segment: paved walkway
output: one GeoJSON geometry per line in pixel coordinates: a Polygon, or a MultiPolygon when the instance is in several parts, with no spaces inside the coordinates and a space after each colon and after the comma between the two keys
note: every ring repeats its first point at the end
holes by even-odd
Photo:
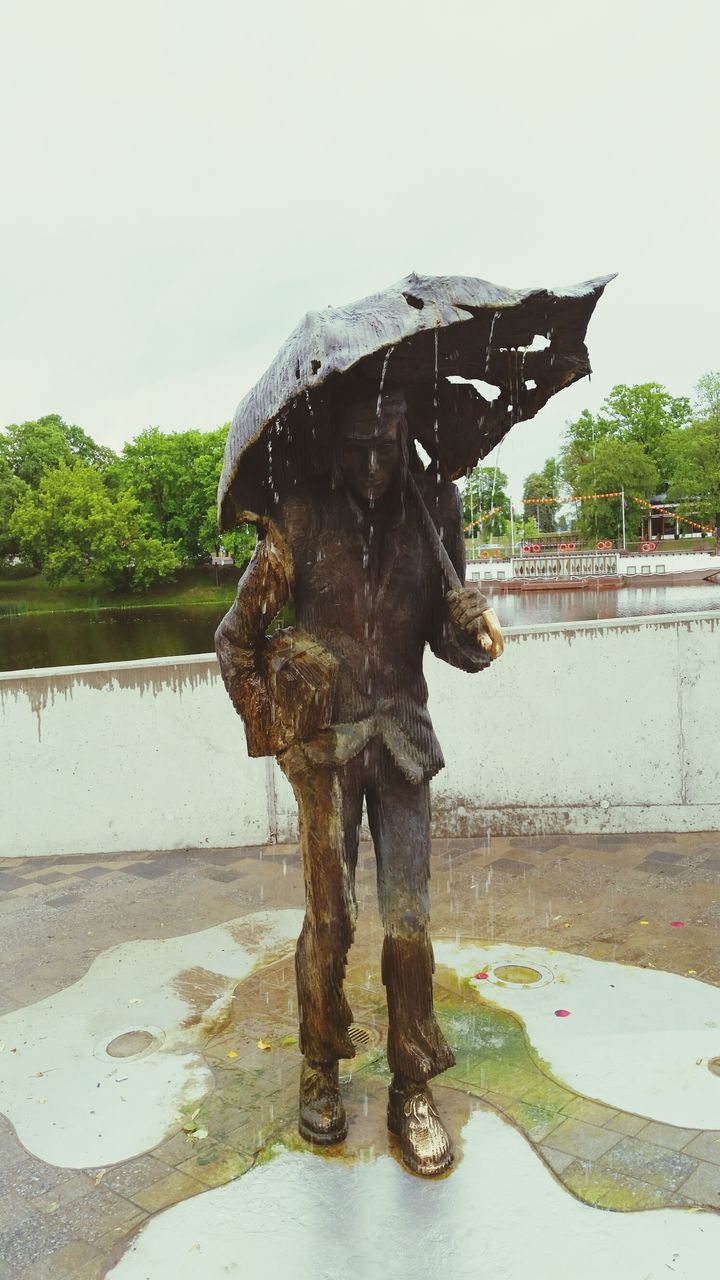
{"type": "MultiPolygon", "coordinates": [[[[240,983],[228,1018],[207,1029],[203,1053],[214,1077],[214,1091],[151,1150],[117,1165],[69,1170],[46,1163],[23,1147],[10,1123],[0,1117],[0,1278],[88,1280],[103,1275],[150,1216],[181,1200],[237,1177],[259,1161],[274,1138],[292,1144],[298,1061],[293,970],[286,951],[240,983]]],[[[576,837],[436,841],[433,850],[433,933],[436,938],[502,941],[549,948],[686,975],[720,986],[720,835],[576,837]]],[[[0,862],[0,926],[3,940],[0,1015],[29,1006],[79,981],[97,956],[118,943],[191,934],[260,911],[303,907],[302,873],[296,845],[68,859],[17,859],[0,862]]],[[[477,1019],[477,1005],[450,973],[437,969],[438,1012],[455,1036],[459,1065],[443,1077],[436,1091],[455,1134],[474,1108],[492,1108],[520,1130],[568,1191],[589,1203],[622,1209],[662,1207],[720,1207],[720,1134],[666,1125],[584,1098],[541,1069],[514,1018],[492,1014],[494,1057],[483,1048],[482,1037],[461,1044],[466,1011],[477,1019]]],[[[389,1149],[383,1114],[387,1072],[381,1049],[386,1010],[379,972],[381,934],[374,894],[374,861],[371,846],[363,846],[357,875],[361,921],[346,984],[357,1025],[359,1055],[352,1064],[353,1084],[347,1095],[351,1134],[344,1155],[362,1157],[389,1149]]],[[[11,1054],[17,1047],[5,1042],[0,1053],[11,1054]]]]}

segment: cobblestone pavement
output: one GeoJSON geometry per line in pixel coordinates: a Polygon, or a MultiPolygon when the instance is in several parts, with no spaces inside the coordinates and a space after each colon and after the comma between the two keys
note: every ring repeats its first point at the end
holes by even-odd
{"type": "MultiPolygon", "coordinates": [[[[238,1176],[254,1164],[273,1137],[293,1142],[298,1059],[292,961],[283,958],[243,981],[236,992],[230,1021],[209,1035],[204,1053],[216,1083],[187,1132],[180,1126],[152,1151],[106,1169],[64,1169],[46,1164],[23,1149],[10,1124],[0,1116],[0,1278],[91,1280],[102,1275],[143,1223],[166,1207],[238,1176]]],[[[433,935],[564,949],[594,958],[662,969],[720,985],[720,835],[579,836],[436,841],[433,847],[433,935]]],[[[302,870],[296,845],[55,859],[7,859],[0,862],[0,925],[3,941],[0,1014],[32,1004],[80,979],[97,955],[119,942],[192,933],[258,910],[303,906],[302,870]]],[[[580,1096],[542,1072],[518,1039],[524,1033],[509,1017],[503,1033],[519,1067],[504,1072],[475,1049],[458,1053],[458,1065],[441,1079],[435,1092],[455,1134],[474,1107],[497,1109],[526,1136],[553,1174],[579,1199],[615,1208],[720,1207],[720,1134],[660,1124],[580,1096]]],[[[363,845],[358,871],[359,927],[346,984],[361,1038],[347,1099],[351,1135],[342,1153],[350,1157],[389,1149],[383,1108],[388,1073],[381,1049],[386,1010],[379,972],[381,929],[375,905],[373,848],[363,845]]],[[[436,976],[438,1012],[452,1034],[460,1004],[468,999],[440,968],[436,976]]]]}

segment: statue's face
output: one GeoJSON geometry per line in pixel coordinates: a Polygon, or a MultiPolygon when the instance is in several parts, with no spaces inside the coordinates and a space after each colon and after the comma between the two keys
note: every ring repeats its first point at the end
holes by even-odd
{"type": "Polygon", "coordinates": [[[344,481],[362,505],[375,505],[381,501],[391,487],[398,474],[401,458],[400,432],[397,417],[369,417],[365,415],[348,413],[344,419],[340,453],[340,465],[344,481]]]}

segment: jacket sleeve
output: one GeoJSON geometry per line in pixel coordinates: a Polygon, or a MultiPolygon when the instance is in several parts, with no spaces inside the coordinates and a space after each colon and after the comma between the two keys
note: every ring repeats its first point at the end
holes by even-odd
{"type": "MultiPolygon", "coordinates": [[[[433,608],[429,641],[432,650],[438,658],[464,671],[473,672],[485,669],[490,663],[490,658],[477,640],[453,622],[446,596],[449,589],[444,574],[439,573],[440,582],[437,607],[433,608]]],[[[449,556],[462,585],[465,585],[465,551],[462,503],[460,494],[455,484],[451,482],[444,486],[441,499],[432,515],[449,556]]],[[[488,600],[480,593],[484,608],[488,606],[488,600]]]]}
{"type": "Polygon", "coordinates": [[[292,567],[289,549],[277,526],[270,522],[257,544],[251,560],[240,580],[235,601],[221,622],[215,634],[215,646],[223,680],[235,707],[242,715],[247,699],[248,687],[260,678],[260,655],[264,645],[267,628],[289,599],[292,586],[292,567]]]}

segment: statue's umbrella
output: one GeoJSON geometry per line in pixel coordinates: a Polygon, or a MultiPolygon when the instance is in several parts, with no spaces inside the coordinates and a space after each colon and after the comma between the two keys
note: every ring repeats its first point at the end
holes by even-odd
{"type": "Polygon", "coordinates": [[[333,395],[350,378],[363,388],[404,387],[407,402],[409,429],[445,475],[455,479],[470,469],[500,441],[514,423],[533,417],[553,394],[591,372],[584,336],[593,310],[611,275],[564,289],[509,290],[476,278],[410,276],[386,290],[346,306],[308,313],[281,348],[269,368],[238,406],[229,435],[218,495],[220,528],[231,529],[243,520],[262,521],[294,487],[310,477],[329,470],[331,458],[331,408],[333,395]],[[499,388],[494,399],[482,394],[470,380],[499,388]]]}
{"type": "MultiPolygon", "coordinates": [[[[410,436],[421,443],[441,473],[456,479],[487,454],[517,421],[532,417],[554,393],[591,372],[584,336],[595,305],[611,276],[566,289],[507,290],[475,278],[411,276],[386,290],[348,306],[308,314],[284,344],[264,375],[238,406],[228,438],[219,491],[219,524],[224,531],[246,520],[262,524],[297,484],[331,469],[334,395],[351,382],[364,389],[404,388],[410,436]],[[470,379],[498,387],[498,395],[489,399],[471,383],[470,379]]],[[[250,755],[276,754],[298,740],[307,741],[331,724],[337,661],[317,640],[295,628],[268,638],[256,656],[256,671],[250,676],[236,669],[232,655],[219,646],[220,668],[233,701],[245,722],[250,755]]],[[[407,483],[448,585],[457,587],[458,579],[411,473],[407,483]]]]}

